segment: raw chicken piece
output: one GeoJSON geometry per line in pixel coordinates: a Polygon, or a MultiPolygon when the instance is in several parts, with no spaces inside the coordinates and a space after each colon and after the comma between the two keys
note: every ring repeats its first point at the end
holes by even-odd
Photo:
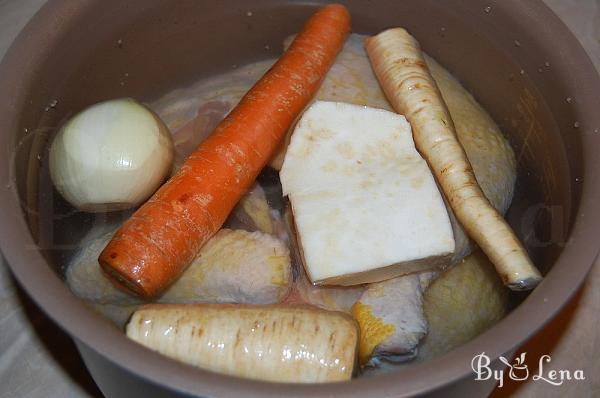
{"type": "MultiPolygon", "coordinates": [[[[82,250],[72,259],[67,271],[67,281],[73,292],[80,297],[87,300],[95,310],[122,326],[141,302],[130,295],[122,292],[107,281],[98,266],[96,258],[119,225],[115,224],[108,224],[94,229],[81,241],[82,250]]],[[[238,230],[232,236],[243,240],[252,235],[243,232],[256,232],[254,236],[274,235],[278,240],[269,236],[260,239],[264,242],[271,241],[282,251],[287,251],[288,239],[283,221],[279,212],[269,206],[265,192],[261,185],[257,182],[243,198],[230,215],[224,226],[225,228],[238,230]]],[[[196,266],[188,268],[181,278],[184,282],[177,282],[157,302],[223,302],[217,296],[227,294],[225,286],[216,283],[215,288],[196,294],[190,286],[198,282],[193,279],[200,276],[196,266]]],[[[258,267],[259,283],[251,287],[258,291],[267,284],[264,292],[254,292],[242,302],[255,303],[276,303],[286,296],[292,280],[288,254],[283,277],[288,281],[288,285],[273,288],[273,278],[269,279],[261,270],[266,270],[266,263],[258,267]],[[269,290],[278,292],[275,296],[269,296],[269,290]]],[[[245,285],[245,278],[237,274],[227,274],[224,278],[218,275],[219,280],[235,292],[244,291],[237,285],[245,285]]],[[[204,276],[205,282],[211,284],[215,276],[215,272],[204,276]]],[[[242,265],[238,264],[234,269],[242,269],[242,265]]],[[[202,285],[198,284],[196,289],[200,289],[202,285]]]]}
{"type": "Polygon", "coordinates": [[[281,241],[271,235],[258,232],[222,229],[204,246],[190,267],[158,301],[166,303],[199,302],[220,303],[247,303],[260,304],[277,303],[287,295],[291,280],[289,251],[281,241]]]}
{"type": "Polygon", "coordinates": [[[216,126],[239,101],[242,97],[267,70],[277,60],[269,59],[244,66],[227,73],[201,80],[194,84],[174,90],[152,102],[149,105],[165,123],[173,134],[176,153],[174,171],[180,166],[185,158],[213,131],[216,126]]]}
{"type": "Polygon", "coordinates": [[[427,360],[442,354],[472,339],[502,319],[507,312],[509,295],[488,259],[481,251],[477,250],[454,266],[439,275],[427,272],[398,278],[381,283],[370,285],[353,310],[361,328],[361,342],[360,353],[362,362],[385,370],[387,362],[395,362],[414,358],[419,361],[427,360]],[[382,332],[391,330],[390,325],[395,327],[395,331],[384,337],[382,332]],[[372,348],[373,355],[369,360],[364,359],[372,348]],[[366,311],[365,305],[371,305],[371,314],[366,311]],[[356,314],[360,308],[364,314],[356,314]],[[406,320],[407,324],[400,324],[406,320]]]}
{"type": "Polygon", "coordinates": [[[361,297],[354,305],[352,309],[352,314],[359,324],[360,332],[359,358],[362,365],[377,366],[380,360],[385,360],[391,362],[402,362],[413,358],[416,354],[419,341],[427,332],[427,323],[423,311],[423,292],[438,273],[434,272],[422,272],[407,275],[376,283],[370,284],[361,297]]]}
{"type": "MultiPolygon", "coordinates": [[[[428,327],[427,334],[422,338],[417,350],[415,361],[425,361],[445,353],[471,340],[495,324],[506,315],[509,307],[509,290],[504,287],[493,266],[481,251],[478,250],[439,275],[424,292],[422,302],[423,310],[428,327]]],[[[397,369],[402,366],[409,366],[409,363],[401,364],[384,361],[373,358],[370,364],[376,364],[376,367],[365,367],[362,372],[362,376],[369,376],[383,373],[397,369]]],[[[389,302],[389,308],[395,308],[395,303],[389,302]]]]}
{"type": "MultiPolygon", "coordinates": [[[[282,241],[271,235],[257,231],[253,232],[225,229],[218,232],[201,250],[198,256],[183,274],[157,301],[167,303],[251,303],[258,304],[277,303],[287,295],[291,282],[290,259],[288,249],[282,241]]],[[[85,300],[97,304],[130,305],[141,304],[139,300],[115,288],[102,273],[97,262],[98,255],[117,228],[113,225],[108,232],[99,233],[95,231],[82,242],[83,249],[72,261],[66,273],[67,283],[75,294],[85,300]]],[[[123,319],[118,313],[114,318],[123,319]]]]}
{"type": "Polygon", "coordinates": [[[195,116],[199,108],[212,101],[221,101],[231,105],[230,109],[238,103],[241,98],[272,65],[277,60],[273,58],[244,66],[219,75],[209,77],[192,84],[170,91],[148,105],[156,112],[172,131],[176,131],[195,116]]]}
{"type": "Polygon", "coordinates": [[[438,277],[425,292],[423,303],[424,312],[428,321],[429,331],[420,344],[417,357],[419,361],[433,358],[471,340],[495,324],[506,315],[509,305],[509,291],[504,286],[487,257],[478,249],[472,254],[438,277]]]}
{"type": "Polygon", "coordinates": [[[206,139],[218,124],[227,114],[233,107],[232,103],[224,100],[212,100],[201,105],[194,117],[179,128],[173,132],[173,137],[175,148],[175,156],[173,170],[174,173],[183,163],[187,157],[200,143],[206,139]]]}
{"type": "Polygon", "coordinates": [[[251,189],[240,201],[233,210],[225,224],[228,228],[243,229],[251,232],[257,230],[269,234],[276,234],[278,230],[279,226],[282,222],[281,217],[278,211],[271,209],[267,200],[265,192],[261,185],[255,184],[251,189]]]}
{"type": "Polygon", "coordinates": [[[81,247],[71,260],[67,268],[65,276],[68,285],[73,293],[79,297],[89,302],[102,305],[107,304],[117,304],[125,306],[134,305],[142,302],[137,299],[116,288],[103,274],[97,260],[98,256],[120,225],[108,224],[93,229],[83,238],[79,245],[81,247]]]}
{"type": "Polygon", "coordinates": [[[139,307],[141,303],[132,304],[128,305],[118,304],[102,304],[91,302],[85,303],[90,306],[93,310],[105,317],[109,319],[116,325],[121,329],[124,327],[131,316],[139,307]]]}

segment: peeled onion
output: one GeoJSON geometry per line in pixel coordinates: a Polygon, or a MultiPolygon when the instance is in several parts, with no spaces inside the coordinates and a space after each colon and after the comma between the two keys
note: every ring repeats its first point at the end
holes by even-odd
{"type": "Polygon", "coordinates": [[[50,148],[50,174],[53,182],[60,194],[75,207],[83,211],[96,212],[119,210],[135,207],[144,201],[158,188],[170,171],[174,155],[174,148],[170,132],[164,123],[149,109],[132,99],[126,98],[97,103],[82,111],[69,120],[59,131],[50,148]]]}

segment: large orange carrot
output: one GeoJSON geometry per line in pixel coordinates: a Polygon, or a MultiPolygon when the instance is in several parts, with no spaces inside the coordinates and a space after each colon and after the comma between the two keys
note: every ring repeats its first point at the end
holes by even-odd
{"type": "Polygon", "coordinates": [[[307,22],[290,47],[278,61],[256,84],[207,139],[189,157],[179,171],[152,196],[118,231],[100,255],[99,262],[103,269],[117,284],[142,297],[149,298],[157,295],[173,282],[192,261],[201,247],[222,225],[235,204],[249,188],[272,154],[294,120],[309,102],[342,47],[350,29],[350,15],[344,6],[333,4],[319,9],[307,22]]]}

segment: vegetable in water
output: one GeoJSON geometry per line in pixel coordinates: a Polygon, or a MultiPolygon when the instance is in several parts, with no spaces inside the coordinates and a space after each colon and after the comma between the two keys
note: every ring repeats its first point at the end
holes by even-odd
{"type": "MultiPolygon", "coordinates": [[[[457,136],[466,153],[480,187],[493,206],[502,214],[506,213],[512,200],[516,178],[516,160],[513,150],[500,129],[491,117],[452,74],[427,54],[422,54],[446,104],[455,126],[457,136]]],[[[393,111],[375,76],[363,44],[367,36],[352,33],[349,37],[344,46],[315,96],[316,100],[339,101],[393,111]]],[[[451,208],[447,205],[451,218],[455,242],[455,250],[451,263],[456,263],[469,254],[475,247],[454,215],[451,208]]],[[[200,95],[211,99],[215,96],[194,87],[184,95],[192,97],[200,95]]],[[[283,161],[287,145],[281,148],[277,162],[272,162],[271,166],[279,170],[283,161]]],[[[162,102],[158,104],[158,112],[166,117],[170,108],[162,102]]],[[[250,78],[257,74],[252,68],[255,64],[251,64],[244,72],[250,78]]],[[[242,71],[234,71],[231,75],[236,76],[242,71]]],[[[219,82],[226,81],[225,76],[221,76],[219,82]]]]}
{"type": "Polygon", "coordinates": [[[169,286],[191,262],[201,247],[220,228],[230,212],[242,196],[250,187],[275,150],[294,120],[311,99],[342,46],[350,30],[350,16],[347,9],[340,5],[328,5],[318,10],[308,21],[290,47],[273,67],[267,72],[218,126],[209,138],[202,143],[188,158],[179,171],[123,225],[99,257],[99,261],[106,273],[118,283],[137,295],[148,298],[157,295],[169,286]]]}
{"type": "MultiPolygon", "coordinates": [[[[446,69],[433,59],[424,54],[428,67],[440,90],[455,125],[457,135],[471,163],[478,182],[486,196],[494,207],[502,214],[506,212],[512,200],[516,175],[516,163],[513,151],[497,125],[471,94],[446,69]]],[[[366,35],[351,34],[346,43],[316,95],[316,99],[329,100],[336,99],[341,101],[393,110],[383,94],[371,67],[363,43],[366,35]]],[[[351,287],[329,286],[315,286],[309,282],[301,265],[300,254],[295,236],[291,211],[287,208],[285,217],[291,244],[290,250],[295,271],[294,293],[306,302],[321,308],[349,312],[352,306],[360,297],[365,289],[377,289],[378,284],[356,285],[351,287]]],[[[449,210],[453,226],[456,248],[451,264],[455,264],[469,254],[473,248],[459,223],[449,210]]],[[[474,304],[464,309],[463,314],[468,314],[471,308],[474,313],[469,321],[474,324],[480,321],[479,308],[484,315],[486,308],[474,304]]],[[[460,294],[473,295],[480,294],[470,288],[457,286],[453,293],[460,294]]],[[[403,306],[397,306],[393,300],[387,300],[386,311],[401,311],[403,306]]],[[[445,329],[441,327],[437,332],[442,337],[445,329]]],[[[189,92],[185,95],[193,96],[198,94],[189,92]]],[[[484,306],[485,300],[476,302],[484,306]]],[[[282,159],[287,148],[283,148],[282,159]]],[[[419,355],[423,351],[419,348],[419,355]]]]}
{"type": "Polygon", "coordinates": [[[395,28],[383,32],[366,40],[365,45],[374,70],[384,91],[396,111],[405,115],[412,126],[416,146],[426,159],[431,167],[456,216],[468,233],[489,257],[506,285],[513,290],[525,290],[532,289],[541,281],[542,277],[531,261],[525,249],[510,227],[485,196],[479,185],[463,148],[457,138],[452,119],[426,64],[417,41],[402,28],[395,28]]]}
{"type": "Polygon", "coordinates": [[[441,267],[448,264],[454,250],[453,232],[444,202],[429,168],[414,146],[410,126],[404,117],[389,111],[344,103],[317,101],[303,114],[294,131],[280,174],[283,191],[289,197],[304,265],[311,282],[318,284],[351,285],[381,281],[412,272],[441,267]]]}
{"type": "MultiPolygon", "coordinates": [[[[451,266],[423,295],[423,288],[410,282],[413,274],[378,283],[350,287],[314,286],[307,279],[301,265],[291,218],[291,212],[287,211],[286,221],[289,228],[292,258],[295,269],[294,297],[322,308],[347,312],[364,295],[355,308],[354,314],[361,328],[361,334],[359,354],[363,363],[368,365],[363,371],[376,373],[388,367],[398,367],[387,363],[428,358],[450,350],[476,336],[499,320],[506,313],[508,293],[486,258],[481,252],[468,256],[472,248],[459,223],[452,217],[456,247],[451,266]]],[[[450,73],[434,60],[425,55],[426,62],[439,88],[456,127],[456,133],[471,163],[481,188],[494,207],[502,214],[507,210],[512,199],[516,174],[516,163],[512,149],[491,117],[450,73]]],[[[366,36],[351,34],[316,97],[320,99],[334,99],[392,110],[384,96],[369,63],[363,44],[366,36]]]]}
{"type": "Polygon", "coordinates": [[[62,196],[75,207],[83,211],[96,212],[119,210],[134,207],[146,200],[160,185],[170,172],[174,151],[170,133],[162,121],[148,109],[134,100],[126,98],[107,101],[93,105],[74,116],[59,131],[50,148],[50,175],[55,186],[62,196]]]}
{"type": "Polygon", "coordinates": [[[231,375],[277,382],[317,383],[350,380],[354,369],[358,336],[358,332],[355,322],[346,314],[321,310],[307,306],[192,305],[148,305],[135,312],[127,326],[126,331],[128,337],[145,346],[177,360],[203,368],[231,375]]]}
{"type": "MultiPolygon", "coordinates": [[[[352,312],[363,330],[356,339],[349,338],[351,350],[341,348],[338,355],[349,354],[337,363],[347,367],[327,374],[322,366],[328,357],[315,355],[324,362],[292,364],[276,354],[264,361],[256,350],[241,354],[224,343],[238,340],[235,331],[248,331],[248,314],[261,325],[264,319],[275,319],[283,337],[274,336],[269,329],[262,337],[251,331],[239,334],[247,347],[259,347],[267,341],[270,347],[304,344],[303,335],[313,336],[296,321],[296,328],[304,331],[287,331],[285,322],[290,307],[276,306],[167,305],[146,307],[136,314],[127,327],[127,335],[147,346],[179,360],[213,370],[239,376],[278,381],[306,382],[344,380],[350,379],[359,340],[362,363],[380,367],[389,361],[408,360],[418,353],[417,360],[427,359],[449,350],[475,336],[501,318],[505,312],[507,292],[481,254],[473,255],[450,269],[423,293],[425,286],[421,277],[413,274],[375,283],[347,287],[335,286],[316,286],[310,283],[298,259],[294,259],[294,289],[284,298],[290,286],[279,282],[289,279],[289,257],[284,270],[270,267],[268,259],[273,253],[288,253],[282,242],[265,234],[222,230],[204,245],[189,268],[156,301],[165,303],[218,302],[270,303],[282,300],[286,303],[310,303],[325,309],[352,312]],[[210,334],[201,340],[198,325],[209,325],[210,334]],[[206,342],[223,343],[225,350],[210,349],[206,342]],[[428,333],[416,350],[418,342],[428,329],[428,333]],[[485,274],[478,266],[487,265],[485,274]],[[214,325],[220,318],[224,322],[218,326],[214,325]]],[[[430,57],[424,57],[454,120],[457,135],[471,163],[481,187],[493,206],[503,213],[510,204],[515,178],[514,154],[494,122],[454,78],[430,57]]],[[[173,131],[179,159],[183,159],[212,129],[273,61],[269,59],[166,95],[152,106],[173,131]],[[243,76],[248,82],[232,82],[232,76],[243,76]]],[[[114,231],[114,227],[108,235],[97,234],[82,243],[85,247],[72,262],[65,276],[73,291],[123,326],[142,301],[118,290],[101,274],[96,258],[114,231]]],[[[342,101],[392,110],[375,78],[362,44],[364,37],[351,35],[316,95],[316,99],[342,101]]],[[[282,239],[277,211],[268,207],[264,192],[255,186],[236,206],[226,222],[226,228],[256,230],[277,234],[282,239]]],[[[460,225],[451,214],[457,250],[448,265],[465,256],[472,249],[460,225]]],[[[293,221],[288,224],[291,250],[296,258],[301,256],[291,229],[293,221]]],[[[285,154],[286,143],[272,167],[280,168],[285,154]]],[[[158,221],[166,224],[163,233],[172,226],[172,220],[158,217],[158,221]]],[[[341,325],[325,327],[346,329],[350,320],[346,316],[341,325]]],[[[339,319],[340,314],[320,311],[326,318],[339,319]]],[[[322,322],[317,320],[318,328],[337,321],[329,320],[322,322]]],[[[326,350],[317,348],[314,352],[326,354],[326,350]]],[[[313,341],[318,346],[322,336],[313,341]]],[[[175,201],[163,204],[181,205],[175,201]]],[[[186,208],[180,214],[187,216],[186,208]]]]}

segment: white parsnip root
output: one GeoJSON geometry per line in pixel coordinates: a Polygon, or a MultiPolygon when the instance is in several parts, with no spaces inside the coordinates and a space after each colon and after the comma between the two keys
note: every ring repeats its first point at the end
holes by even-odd
{"type": "Polygon", "coordinates": [[[389,101],[397,112],[404,115],[411,124],[416,146],[428,162],[454,213],[469,235],[482,249],[490,259],[505,284],[512,290],[528,290],[534,288],[543,278],[530,259],[526,251],[510,227],[503,218],[493,207],[485,196],[477,182],[473,170],[464,150],[457,138],[453,122],[437,86],[428,69],[418,42],[403,28],[393,28],[367,39],[364,44],[376,75],[389,101]]]}
{"type": "Polygon", "coordinates": [[[315,383],[350,380],[355,366],[359,332],[355,321],[347,314],[322,310],[308,306],[285,306],[281,305],[263,306],[216,304],[163,305],[146,305],[134,313],[126,329],[127,336],[145,346],[177,360],[206,369],[237,376],[279,382],[315,383]]]}

